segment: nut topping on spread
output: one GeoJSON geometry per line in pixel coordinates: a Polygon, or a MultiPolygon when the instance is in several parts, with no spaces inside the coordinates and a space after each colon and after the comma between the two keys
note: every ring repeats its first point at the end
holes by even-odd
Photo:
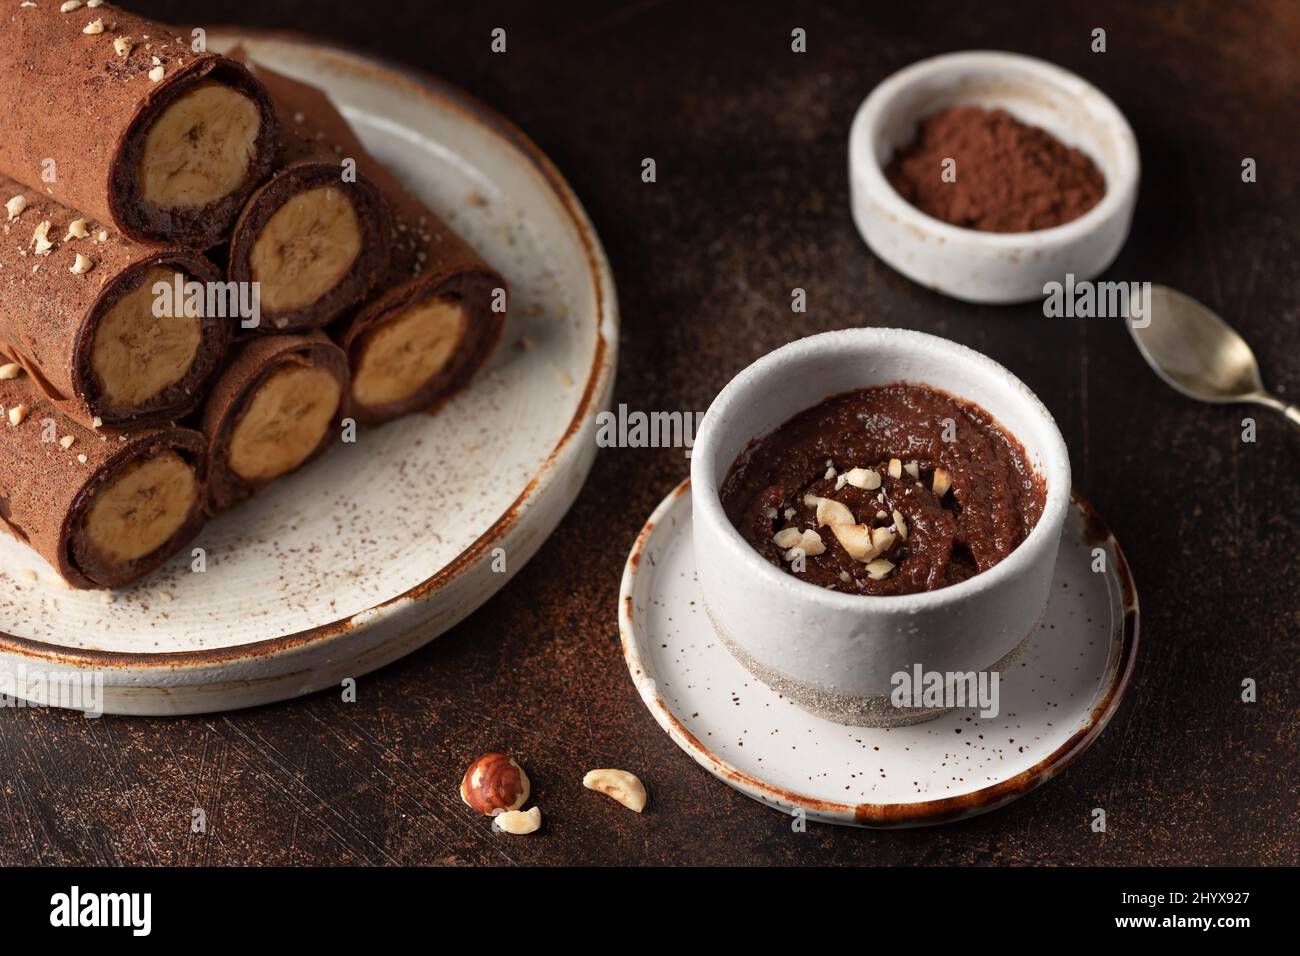
{"type": "Polygon", "coordinates": [[[875,595],[918,593],[958,583],[995,565],[1022,542],[1042,514],[1045,495],[1041,478],[1032,469],[1021,445],[978,406],[929,387],[899,384],[834,396],[750,444],[733,465],[720,491],[725,512],[749,543],[770,562],[814,584],[842,592],[875,595]],[[955,441],[944,421],[957,421],[955,441]]]}

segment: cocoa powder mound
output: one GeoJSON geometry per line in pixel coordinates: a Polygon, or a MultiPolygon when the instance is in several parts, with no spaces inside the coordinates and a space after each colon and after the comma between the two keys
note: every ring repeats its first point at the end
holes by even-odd
{"type": "Polygon", "coordinates": [[[1041,128],[1022,123],[1006,111],[964,106],[941,110],[921,120],[915,139],[892,157],[885,174],[894,189],[922,212],[956,226],[991,232],[1024,232],[1054,227],[1078,218],[1098,203],[1105,192],[1105,178],[1087,154],[1067,146],[1041,128]],[[944,181],[944,160],[955,160],[955,181],[944,181]]]}

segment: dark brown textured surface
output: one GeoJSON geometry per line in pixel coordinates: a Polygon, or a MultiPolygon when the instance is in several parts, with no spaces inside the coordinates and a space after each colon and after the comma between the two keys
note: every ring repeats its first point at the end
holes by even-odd
{"type": "MultiPolygon", "coordinates": [[[[614,613],[621,565],[646,515],[688,470],[681,450],[603,450],[578,505],[532,563],[478,614],[422,651],[361,681],[354,705],[329,694],[249,712],[179,720],[103,719],[34,711],[0,711],[0,862],[285,863],[1300,863],[1300,664],[1297,659],[1300,522],[1300,438],[1264,411],[1196,405],[1170,391],[1146,369],[1123,328],[1106,320],[1045,320],[1035,306],[975,307],[943,299],[896,275],[867,252],[847,215],[847,128],[858,102],[885,74],[927,54],[984,46],[1037,54],[1079,72],[1114,98],[1136,128],[1145,166],[1132,237],[1107,277],[1159,281],[1183,289],[1226,314],[1258,350],[1267,381],[1294,397],[1300,387],[1297,239],[1294,110],[1300,18],[1292,5],[1064,5],[1052,20],[1038,4],[878,7],[870,14],[849,3],[809,15],[679,3],[553,7],[436,5],[436,38],[423,7],[277,2],[248,7],[249,23],[315,31],[457,82],[518,122],[566,173],[599,228],[616,273],[624,322],[615,400],[642,410],[702,410],[733,373],[797,335],[858,324],[907,326],[947,336],[986,352],[1031,385],[1057,418],[1070,448],[1077,486],[1098,508],[1131,559],[1143,606],[1143,644],[1128,697],[1099,741],[1059,778],[994,814],[938,829],[880,833],[809,825],[808,833],[708,776],[671,743],[640,704],[619,655],[614,613]],[[546,821],[533,837],[499,837],[461,803],[456,788],[469,762],[493,748],[519,756],[546,821]],[[640,817],[581,787],[584,770],[621,765],[645,777],[652,806],[640,817]],[[792,27],[808,29],[809,53],[788,52],[792,27]],[[490,54],[489,32],[506,27],[510,53],[490,54]],[[790,313],[790,289],[807,289],[809,313],[790,313]],[[1107,29],[1108,53],[1089,53],[1091,29],[1107,29]],[[1258,442],[1239,441],[1244,416],[1258,417],[1258,442]],[[1240,182],[1242,158],[1258,160],[1259,183],[1240,182]],[[1240,702],[1240,682],[1258,681],[1259,703],[1240,702]],[[1107,809],[1107,833],[1088,829],[1094,806],[1107,809]],[[641,183],[640,161],[657,159],[658,182],[641,183]],[[207,834],[190,831],[194,806],[207,813],[207,834]]],[[[142,4],[150,13],[182,21],[204,15],[198,3],[142,4]]]]}
{"type": "Polygon", "coordinates": [[[211,54],[193,52],[189,36],[131,12],[104,4],[62,12],[60,2],[11,6],[0,18],[0,97],[4,136],[0,136],[0,170],[29,185],[47,189],[53,198],[138,240],[206,249],[221,241],[250,191],[269,174],[279,146],[274,114],[264,92],[240,65],[211,54]],[[171,102],[205,81],[215,81],[243,93],[257,104],[262,117],[245,182],[235,192],[198,210],[164,210],[144,201],[139,194],[136,171],[148,128],[171,102]],[[130,36],[134,45],[124,58],[114,50],[115,37],[130,36]],[[147,76],[156,64],[164,68],[164,78],[155,82],[147,76]],[[98,19],[103,29],[90,35],[83,29],[98,19]]]}

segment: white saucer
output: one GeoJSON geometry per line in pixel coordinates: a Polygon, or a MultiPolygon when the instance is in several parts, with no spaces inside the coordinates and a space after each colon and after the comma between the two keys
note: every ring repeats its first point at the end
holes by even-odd
{"type": "Polygon", "coordinates": [[[691,541],[691,491],[687,479],[660,504],[639,535],[626,564],[619,598],[619,625],[625,659],[639,693],[661,728],[705,769],[747,795],[789,813],[822,822],[873,827],[919,826],[965,818],[1002,806],[1054,777],[1092,743],[1119,705],[1131,675],[1138,641],[1138,601],[1132,578],[1119,545],[1088,504],[1076,495],[1067,517],[1049,606],[1024,655],[1001,676],[999,716],[983,720],[975,709],[955,710],[925,723],[886,729],[847,727],[804,712],[746,671],[715,636],[699,596],[691,541]],[[1105,571],[1092,571],[1097,547],[1105,553],[1105,571]]]}

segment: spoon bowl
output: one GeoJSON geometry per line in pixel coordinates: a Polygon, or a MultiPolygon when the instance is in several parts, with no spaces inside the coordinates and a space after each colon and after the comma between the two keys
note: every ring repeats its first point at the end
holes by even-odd
{"type": "Polygon", "coordinates": [[[1141,353],[1148,363],[1167,384],[1191,398],[1211,403],[1253,403],[1265,405],[1281,412],[1294,424],[1300,427],[1300,409],[1283,401],[1265,390],[1256,358],[1249,346],[1235,330],[1204,305],[1178,291],[1154,284],[1142,315],[1129,314],[1127,325],[1141,353]]]}

